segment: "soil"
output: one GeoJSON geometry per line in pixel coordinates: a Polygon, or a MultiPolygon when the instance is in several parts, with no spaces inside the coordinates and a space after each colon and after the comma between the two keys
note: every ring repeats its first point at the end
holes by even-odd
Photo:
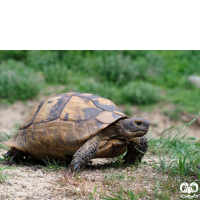
{"type": "MultiPolygon", "coordinates": [[[[93,199],[97,200],[102,199],[103,195],[107,195],[114,196],[112,192],[116,193],[122,190],[126,195],[129,189],[134,193],[144,193],[143,197],[138,199],[154,199],[156,183],[155,180],[163,180],[167,182],[168,176],[158,171],[147,165],[141,165],[139,168],[135,167],[125,166],[117,168],[112,168],[107,164],[111,161],[108,159],[93,159],[93,163],[81,172],[72,176],[69,170],[63,169],[55,171],[48,171],[42,166],[37,165],[27,166],[11,165],[16,169],[7,169],[1,173],[9,178],[0,184],[0,199],[4,200],[10,199],[21,200],[25,200],[29,199],[34,200],[41,200],[50,199],[55,200],[80,199],[92,199],[92,195],[94,192],[93,199]]],[[[146,157],[142,160],[151,165],[152,161],[146,157]]],[[[129,199],[129,196],[126,196],[125,199],[129,199]]],[[[158,160],[155,156],[154,161],[158,160]]]]}

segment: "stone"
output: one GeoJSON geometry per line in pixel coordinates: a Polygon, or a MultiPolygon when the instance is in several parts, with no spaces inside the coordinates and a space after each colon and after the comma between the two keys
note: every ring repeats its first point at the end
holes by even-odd
{"type": "Polygon", "coordinates": [[[193,84],[200,88],[200,76],[194,75],[192,75],[188,77],[188,80],[193,84]]]}

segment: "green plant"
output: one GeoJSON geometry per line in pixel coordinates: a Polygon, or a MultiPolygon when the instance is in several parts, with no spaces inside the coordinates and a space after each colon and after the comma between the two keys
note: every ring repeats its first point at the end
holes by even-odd
{"type": "Polygon", "coordinates": [[[131,57],[120,55],[122,54],[119,54],[115,55],[110,55],[103,57],[105,56],[98,56],[93,59],[92,59],[90,63],[85,64],[89,70],[88,72],[90,73],[93,68],[94,72],[91,73],[94,75],[95,75],[101,79],[99,80],[110,82],[115,84],[116,85],[123,85],[130,81],[135,77],[134,73],[134,62],[129,58],[131,57]]]}
{"type": "Polygon", "coordinates": [[[6,174],[2,174],[1,172],[7,169],[16,169],[12,167],[4,167],[0,166],[0,183],[5,182],[6,178],[7,180],[8,175],[6,174]]]}
{"type": "MultiPolygon", "coordinates": [[[[100,195],[104,198],[101,199],[110,200],[124,200],[125,198],[127,199],[125,196],[127,195],[124,194],[124,190],[123,188],[119,189],[121,190],[115,193],[113,190],[112,191],[109,187],[109,192],[110,190],[113,195],[114,196],[112,196],[104,194],[102,194],[100,195]]],[[[136,200],[138,199],[136,195],[134,194],[133,193],[131,190],[127,190],[128,198],[129,199],[132,200],[136,200]]]]}
{"type": "Polygon", "coordinates": [[[69,71],[67,67],[66,66],[62,66],[59,64],[55,64],[57,65],[53,65],[45,66],[43,68],[43,73],[46,81],[50,83],[58,83],[65,84],[69,82],[69,71]]]}
{"type": "Polygon", "coordinates": [[[94,189],[93,193],[90,194],[90,199],[93,200],[95,192],[96,192],[97,186],[97,184],[94,189]]]}
{"type": "Polygon", "coordinates": [[[189,177],[193,176],[200,177],[200,171],[197,166],[200,161],[200,144],[197,139],[193,138],[186,138],[185,130],[195,121],[199,114],[190,122],[176,127],[172,127],[163,131],[161,134],[161,138],[156,139],[154,138],[150,139],[149,142],[150,150],[153,146],[159,159],[160,164],[156,163],[152,158],[147,155],[154,163],[153,166],[154,167],[160,171],[164,172],[164,173],[168,172],[173,175],[178,175],[182,177],[184,177],[189,176],[189,177]],[[159,149],[160,151],[157,150],[159,149]],[[167,157],[165,156],[168,155],[167,157]]]}
{"type": "Polygon", "coordinates": [[[59,161],[55,161],[53,158],[53,162],[52,160],[51,162],[47,156],[47,160],[42,160],[45,162],[46,166],[45,167],[41,166],[42,168],[48,171],[48,170],[55,171],[59,170],[65,166],[63,162],[62,164],[62,162],[58,160],[59,161]]]}
{"type": "Polygon", "coordinates": [[[9,59],[22,60],[24,60],[26,57],[27,51],[25,50],[1,50],[0,53],[0,62],[5,61],[9,59]]]}
{"type": "Polygon", "coordinates": [[[154,51],[149,51],[147,54],[142,57],[138,57],[135,62],[134,72],[135,78],[139,79],[140,80],[142,79],[146,81],[150,81],[150,82],[154,83],[160,80],[160,77],[162,77],[165,71],[164,65],[165,67],[165,63],[163,60],[162,56],[158,55],[158,53],[154,51]]]}
{"type": "Polygon", "coordinates": [[[37,95],[38,94],[40,89],[39,82],[39,76],[31,69],[27,67],[21,62],[16,61],[12,60],[10,60],[3,62],[0,66],[0,97],[10,99],[8,100],[13,101],[17,99],[25,99],[30,98],[37,95]]]}
{"type": "Polygon", "coordinates": [[[122,92],[123,102],[125,102],[138,105],[147,105],[155,103],[160,99],[159,89],[156,87],[148,83],[142,82],[131,82],[122,88],[122,92]]]}
{"type": "Polygon", "coordinates": [[[43,67],[47,67],[51,65],[54,65],[60,62],[59,61],[58,53],[57,51],[41,50],[37,51],[33,50],[34,51],[28,51],[27,53],[26,62],[27,66],[28,66],[35,69],[35,70],[39,70],[41,71],[45,68],[43,67]]]}
{"type": "Polygon", "coordinates": [[[85,81],[81,82],[78,88],[78,91],[83,92],[95,94],[105,98],[107,98],[115,102],[118,102],[118,97],[120,94],[118,90],[115,86],[111,85],[108,83],[100,83],[93,80],[87,80],[89,81],[85,81]]]}

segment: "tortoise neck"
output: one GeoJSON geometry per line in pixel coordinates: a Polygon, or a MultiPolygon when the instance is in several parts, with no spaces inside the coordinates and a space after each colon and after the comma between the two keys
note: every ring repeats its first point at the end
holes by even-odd
{"type": "Polygon", "coordinates": [[[120,136],[121,135],[120,132],[120,128],[119,124],[120,122],[118,121],[110,125],[106,128],[99,132],[100,138],[100,139],[109,138],[115,138],[120,136]]]}

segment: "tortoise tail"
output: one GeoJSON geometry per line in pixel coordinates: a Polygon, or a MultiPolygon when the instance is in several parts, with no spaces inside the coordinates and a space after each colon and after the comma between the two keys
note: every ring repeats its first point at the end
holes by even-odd
{"type": "Polygon", "coordinates": [[[9,147],[14,147],[15,145],[15,140],[13,139],[10,140],[2,143],[5,145],[9,147]]]}

